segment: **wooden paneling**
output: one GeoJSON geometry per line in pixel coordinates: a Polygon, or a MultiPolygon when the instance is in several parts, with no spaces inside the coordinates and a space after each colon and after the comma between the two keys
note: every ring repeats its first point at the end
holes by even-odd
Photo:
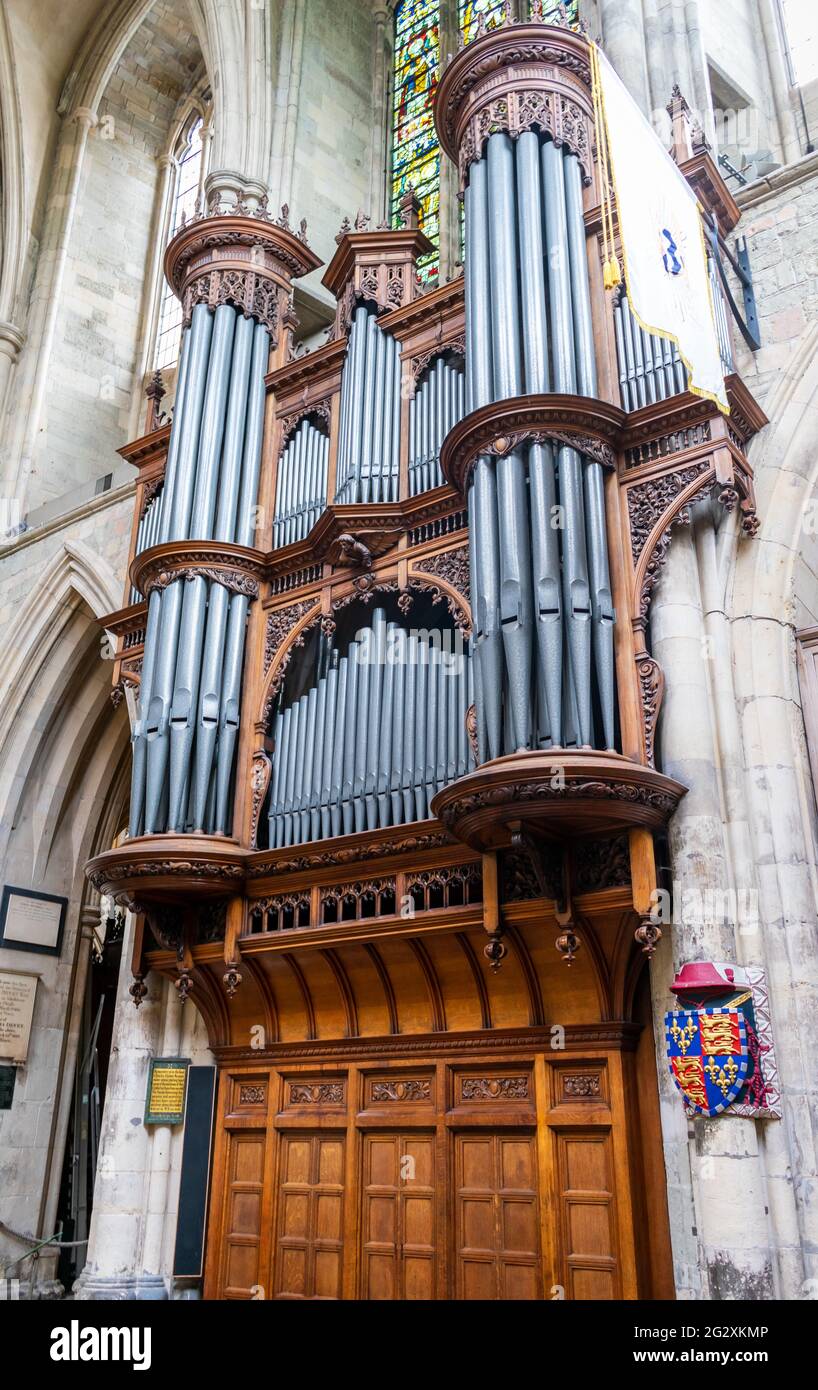
{"type": "Polygon", "coordinates": [[[273,1289],[275,1298],[318,1299],[338,1299],[341,1295],[343,1240],[344,1172],[345,1135],[328,1132],[308,1133],[282,1134],[279,1152],[279,1212],[273,1289]]]}
{"type": "Polygon", "coordinates": [[[207,1297],[396,1301],[650,1298],[658,1274],[645,1254],[642,1150],[634,1142],[622,1081],[625,1056],[616,1048],[566,1056],[540,1047],[529,1051],[511,1043],[503,1050],[477,1051],[464,1046],[452,1057],[429,1046],[412,1058],[353,1053],[354,1060],[324,1059],[312,1047],[305,1061],[234,1064],[223,1071],[208,1251],[207,1297]]]}
{"type": "Polygon", "coordinates": [[[611,1141],[609,1133],[603,1130],[598,1132],[562,1132],[557,1137],[560,1213],[564,1253],[564,1267],[567,1275],[566,1296],[571,1299],[611,1299],[619,1297],[617,1272],[615,1223],[613,1206],[611,1141]]]}
{"type": "Polygon", "coordinates": [[[528,1300],[542,1297],[535,1135],[507,1133],[495,1134],[483,1132],[454,1135],[454,1154],[456,1226],[456,1298],[464,1300],[528,1300]]]}
{"type": "Polygon", "coordinates": [[[361,1298],[375,1300],[429,1300],[435,1297],[436,1233],[435,1228],[435,1134],[403,1133],[365,1133],[363,1140],[362,1164],[361,1277],[361,1298]]]}
{"type": "Polygon", "coordinates": [[[259,1283],[259,1249],[261,1240],[264,1164],[266,1144],[264,1135],[256,1132],[231,1134],[229,1143],[225,1237],[224,1297],[252,1298],[259,1283]]]}

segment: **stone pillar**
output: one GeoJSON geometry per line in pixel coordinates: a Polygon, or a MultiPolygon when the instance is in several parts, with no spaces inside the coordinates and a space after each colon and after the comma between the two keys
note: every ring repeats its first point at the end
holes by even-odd
{"type": "Polygon", "coordinates": [[[14,497],[24,513],[26,509],[30,479],[41,434],[50,368],[50,361],[58,314],[63,301],[62,291],[71,233],[73,228],[89,131],[96,123],[96,114],[83,106],[64,118],[60,131],[55,164],[56,172],[53,192],[48,205],[29,312],[26,352],[21,363],[21,378],[16,398],[14,416],[16,427],[3,453],[0,496],[14,497]]]}
{"type": "Polygon", "coordinates": [[[769,73],[772,99],[776,120],[782,160],[786,164],[801,158],[803,151],[792,104],[790,83],[783,50],[780,17],[775,0],[757,0],[769,73]]]}
{"type": "Polygon", "coordinates": [[[630,93],[646,115],[650,114],[651,102],[646,60],[642,0],[600,0],[599,7],[602,30],[602,46],[606,55],[630,93]]]}
{"type": "Polygon", "coordinates": [[[306,0],[285,0],[281,13],[281,33],[275,95],[275,107],[270,181],[271,201],[274,208],[291,202],[298,117],[299,96],[304,44],[306,0]]]}
{"type": "Polygon", "coordinates": [[[643,0],[645,43],[651,110],[658,115],[664,111],[674,86],[678,84],[711,144],[714,140],[714,123],[706,59],[701,29],[698,0],[643,0]]]}
{"type": "Polygon", "coordinates": [[[7,388],[12,369],[16,364],[25,339],[24,333],[11,322],[0,321],[0,420],[3,415],[7,388]]]}
{"type": "Polygon", "coordinates": [[[151,1137],[143,1122],[149,1063],[158,1054],[166,1012],[167,984],[152,977],[148,997],[137,1010],[129,996],[134,919],[129,913],[123,943],[108,1081],[104,1109],[86,1265],[75,1285],[75,1298],[82,1300],[160,1299],[167,1296],[164,1280],[157,1274],[142,1275],[142,1255],[146,1224],[146,1179],[150,1169],[151,1137]]]}
{"type": "MultiPolygon", "coordinates": [[[[174,1128],[166,1125],[152,1126],[148,1158],[147,1193],[144,1236],[141,1262],[140,1283],[164,1287],[164,1275],[170,1277],[171,1271],[165,1269],[163,1261],[164,1238],[168,1201],[174,1128]]],[[[166,984],[161,1049],[162,1057],[181,1056],[182,1006],[175,991],[166,984]]]]}
{"type": "MultiPolygon", "coordinates": [[[[163,272],[162,266],[167,237],[166,232],[169,216],[169,206],[178,161],[169,153],[157,158],[159,172],[155,198],[151,234],[151,256],[142,299],[143,306],[141,318],[139,339],[141,346],[139,363],[134,377],[128,428],[128,439],[137,438],[148,414],[144,392],[152,367],[162,298],[160,288],[163,272]]],[[[206,132],[202,131],[204,145],[206,132]]]]}
{"type": "MultiPolygon", "coordinates": [[[[776,1296],[764,1168],[759,1148],[758,1122],[731,1116],[687,1121],[662,1055],[664,1013],[675,1001],[668,988],[678,967],[692,960],[740,961],[737,925],[723,909],[726,892],[735,887],[734,858],[724,832],[726,811],[715,717],[711,635],[705,622],[695,540],[690,528],[677,528],[651,611],[651,650],[665,672],[666,696],[658,733],[662,770],[690,788],[669,828],[674,887],[674,921],[670,930],[672,950],[666,941],[653,966],[652,981],[666,1160],[670,1176],[671,1226],[679,1296],[710,1299],[769,1299],[776,1296]],[[690,1182],[687,1186],[682,1147],[683,1127],[687,1129],[690,1182]],[[690,1231],[696,1231],[697,1257],[692,1261],[690,1231]]],[[[696,525],[705,531],[714,524],[707,503],[696,509],[696,525]]]]}
{"type": "Polygon", "coordinates": [[[369,205],[373,226],[379,226],[388,215],[390,199],[387,184],[387,175],[390,162],[388,156],[388,138],[391,127],[389,107],[391,45],[387,40],[387,27],[392,25],[394,7],[386,3],[378,3],[374,9],[372,139],[370,154],[369,205]]]}

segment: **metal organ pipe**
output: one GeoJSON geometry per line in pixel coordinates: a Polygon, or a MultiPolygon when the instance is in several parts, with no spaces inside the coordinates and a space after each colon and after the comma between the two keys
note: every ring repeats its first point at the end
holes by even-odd
{"type": "Polygon", "coordinates": [[[303,539],[307,536],[326,506],[329,438],[308,419],[301,422],[282,451],[278,468],[273,529],[273,547],[279,548],[303,539]]]}
{"type": "MultiPolygon", "coordinates": [[[[476,459],[468,487],[474,629],[473,681],[480,761],[520,749],[600,742],[612,747],[614,735],[613,607],[611,599],[602,467],[566,445],[536,442],[495,459],[485,455],[476,459]],[[594,684],[603,727],[593,729],[594,684]]],[[[597,389],[580,167],[576,157],[535,131],[526,131],[513,143],[504,132],[490,135],[482,158],[471,165],[466,193],[466,353],[465,406],[469,410],[524,393],[558,392],[596,397],[597,389]]],[[[623,313],[615,324],[624,355],[628,340],[623,313]]],[[[623,392],[629,392],[637,373],[622,365],[623,392]]],[[[413,426],[415,442],[423,430],[420,410],[413,426]]]]}
{"type": "Polygon", "coordinates": [[[339,503],[365,503],[397,500],[399,479],[400,383],[400,355],[396,341],[381,329],[374,311],[360,304],[355,313],[350,331],[347,355],[342,376],[338,468],[335,501],[339,503]]]}
{"type": "MultiPolygon", "coordinates": [[[[131,833],[192,829],[224,833],[229,819],[229,796],[238,723],[241,674],[248,598],[199,575],[150,593],[140,707],[148,712],[135,725],[131,833]]],[[[254,539],[269,338],[266,331],[228,305],[219,305],[214,314],[199,304],[183,337],[179,381],[161,507],[149,536],[150,542],[213,539],[247,546],[254,539]]]]}
{"type": "MultiPolygon", "coordinates": [[[[242,594],[232,594],[230,598],[221,687],[218,738],[216,752],[215,798],[213,830],[218,834],[226,833],[229,823],[229,795],[239,724],[244,638],[249,598],[242,594]]],[[[256,527],[256,509],[261,461],[265,403],[265,375],[269,354],[269,340],[264,326],[256,325],[254,331],[245,431],[236,517],[235,543],[246,547],[253,544],[256,527]]]]}
{"type": "Polygon", "coordinates": [[[463,775],[473,764],[466,729],[466,718],[472,692],[469,656],[457,652],[450,657],[442,651],[439,634],[409,633],[377,608],[370,627],[359,629],[344,655],[331,651],[328,669],[305,694],[275,715],[273,766],[268,806],[269,844],[276,847],[426,818],[430,797],[455,776],[463,775]]]}
{"type": "MultiPolygon", "coordinates": [[[[585,517],[593,635],[594,663],[605,746],[613,749],[615,713],[614,639],[613,629],[615,620],[609,568],[603,472],[601,463],[586,457],[584,468],[585,517]]],[[[597,397],[598,389],[589,281],[587,267],[581,169],[575,155],[566,152],[563,161],[565,185],[578,391],[584,396],[597,397]]]]}
{"type": "Polygon", "coordinates": [[[421,377],[409,407],[409,489],[411,497],[443,485],[445,481],[439,463],[440,450],[444,439],[464,413],[463,389],[464,375],[462,369],[443,355],[434,359],[421,377]]]}

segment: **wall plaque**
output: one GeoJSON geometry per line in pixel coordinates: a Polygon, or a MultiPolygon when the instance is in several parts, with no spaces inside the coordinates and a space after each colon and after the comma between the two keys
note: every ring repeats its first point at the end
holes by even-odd
{"type": "Polygon", "coordinates": [[[27,1057],[37,983],[37,976],[3,971],[0,975],[0,1060],[24,1063],[27,1057]]]}
{"type": "Polygon", "coordinates": [[[0,946],[8,948],[59,956],[68,899],[47,893],[5,885],[0,902],[0,946]]]}
{"type": "Polygon", "coordinates": [[[180,1058],[152,1059],[150,1066],[144,1124],[179,1125],[184,1120],[188,1072],[191,1060],[180,1058]]]}

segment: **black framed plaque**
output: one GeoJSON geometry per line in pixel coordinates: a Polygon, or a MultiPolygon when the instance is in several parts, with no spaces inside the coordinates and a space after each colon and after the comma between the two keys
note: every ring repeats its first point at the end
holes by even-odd
{"type": "Polygon", "coordinates": [[[151,1060],[148,1081],[144,1124],[177,1125],[184,1120],[190,1060],[185,1058],[156,1058],[151,1060]]]}
{"type": "Polygon", "coordinates": [[[0,947],[55,956],[60,955],[68,898],[4,884],[0,901],[0,947]]]}

